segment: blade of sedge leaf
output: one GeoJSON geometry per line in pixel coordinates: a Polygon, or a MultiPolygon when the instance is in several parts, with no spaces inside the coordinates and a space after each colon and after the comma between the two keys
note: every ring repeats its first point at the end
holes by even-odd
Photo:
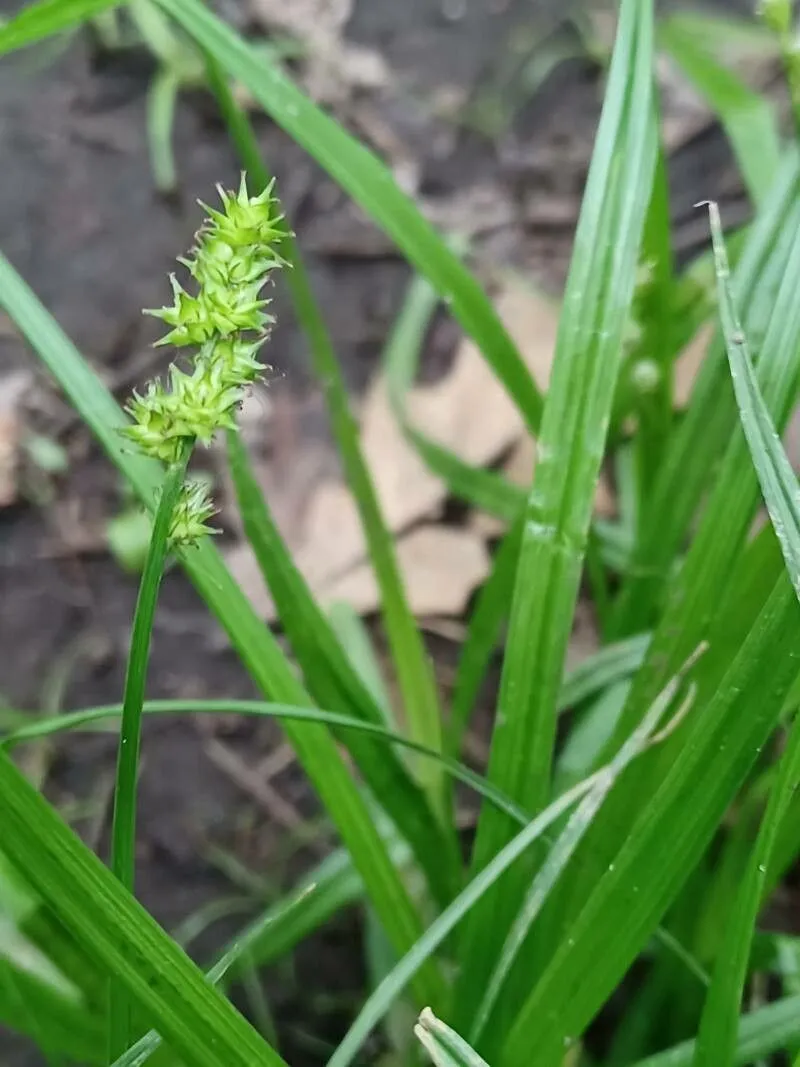
{"type": "MultiPolygon", "coordinates": [[[[305,887],[270,909],[240,935],[221,955],[204,976],[209,984],[223,986],[224,981],[237,964],[242,965],[242,969],[252,968],[254,964],[252,950],[265,939],[269,941],[276,924],[280,924],[302,905],[304,897],[309,896],[314,888],[309,882],[305,887]]],[[[138,1067],[149,1059],[162,1044],[162,1037],[156,1030],[150,1030],[113,1062],[112,1067],[138,1067]]]]}
{"type": "MultiPolygon", "coordinates": [[[[182,458],[168,469],[156,508],[153,526],[135,608],[126,673],[117,760],[112,820],[110,868],[125,889],[134,893],[137,793],[141,739],[141,723],[155,610],[168,550],[168,537],[173,513],[184,485],[190,450],[185,448],[182,458]]],[[[108,1037],[109,1059],[113,1060],[130,1045],[132,1038],[131,1006],[124,982],[113,976],[109,988],[109,1026],[108,1037]]]]}
{"type": "Polygon", "coordinates": [[[420,1015],[418,1022],[414,1029],[415,1034],[437,1067],[488,1067],[488,1065],[462,1037],[436,1017],[429,1009],[425,1009],[420,1015]]]}
{"type": "Polygon", "coordinates": [[[448,743],[448,750],[454,754],[459,753],[483,680],[500,641],[502,628],[507,618],[509,601],[515,576],[522,535],[522,519],[505,537],[496,552],[491,573],[480,591],[471,614],[466,637],[460,653],[453,692],[448,743]]]}
{"type": "MultiPolygon", "coordinates": [[[[672,585],[671,594],[649,650],[647,660],[635,680],[610,750],[626,736],[661,684],[699,641],[715,632],[710,659],[718,675],[760,611],[764,593],[775,580],[776,564],[770,559],[762,580],[748,597],[741,599],[747,585],[746,571],[738,577],[735,572],[756,512],[759,494],[743,434],[739,428],[729,437],[726,455],[717,471],[707,506],[687,559],[672,585]]],[[[568,880],[544,926],[551,946],[567,934],[585,908],[586,898],[615,858],[635,819],[668,778],[675,755],[668,753],[666,749],[633,771],[602,811],[576,861],[574,877],[568,880]]],[[[800,226],[789,235],[792,245],[762,342],[758,373],[764,392],[781,426],[794,405],[800,365],[800,308],[795,297],[800,280],[800,226]]],[[[721,401],[719,394],[709,398],[709,421],[721,401]]],[[[695,457],[686,457],[690,466],[695,457]]]]}
{"type": "Polygon", "coordinates": [[[160,6],[183,27],[189,35],[221,65],[228,75],[245,86],[275,122],[300,144],[396,243],[410,263],[429,280],[468,334],[472,337],[532,429],[536,431],[541,411],[541,398],[524,363],[479,284],[405,194],[401,192],[389,170],[306,97],[274,62],[264,57],[196,0],[158,0],[160,6]]]}
{"type": "Polygon", "coordinates": [[[203,975],[120,884],[115,877],[74,834],[4,754],[0,752],[0,805],[3,811],[2,850],[44,902],[83,947],[102,967],[125,983],[131,997],[189,1067],[251,1067],[256,1063],[280,1067],[284,1062],[220,993],[207,984],[203,975]]]}
{"type": "MultiPolygon", "coordinates": [[[[715,963],[712,984],[704,1005],[692,1067],[715,1067],[733,1062],[740,1006],[750,958],[754,929],[767,884],[767,876],[780,829],[800,777],[800,723],[796,720],[781,760],[755,844],[752,849],[729,916],[722,945],[715,963]]],[[[782,448],[753,369],[729,282],[730,274],[718,208],[713,202],[709,207],[723,332],[741,421],[764,496],[796,593],[800,596],[800,514],[797,479],[782,448]]]]}
{"type": "MultiPolygon", "coordinates": [[[[790,578],[800,597],[800,501],[797,478],[782,446],[766,397],[762,394],[749,352],[746,336],[740,321],[729,279],[730,275],[718,207],[712,203],[709,208],[718,282],[720,313],[728,358],[741,423],[765,503],[781,548],[790,578]]],[[[795,339],[795,347],[800,347],[800,327],[795,339]]]]}
{"type": "Polygon", "coordinates": [[[41,0],[28,5],[15,16],[0,26],[0,55],[34,44],[58,33],[75,28],[106,10],[119,6],[121,0],[41,0]]]}
{"type": "MultiPolygon", "coordinates": [[[[380,1020],[424,960],[430,956],[508,868],[518,860],[545,831],[582,798],[604,798],[617,777],[631,761],[638,757],[653,739],[653,732],[673,699],[677,685],[677,678],[660,696],[627,747],[608,765],[555,800],[514,836],[434,921],[417,943],[399,962],[369,998],[345,1037],[329,1061],[328,1067],[348,1067],[373,1028],[380,1020]]],[[[558,840],[553,847],[558,854],[558,840]]]]}
{"type": "Polygon", "coordinates": [[[773,786],[754,849],[750,853],[746,870],[738,888],[736,900],[728,920],[721,950],[715,962],[711,985],[705,1002],[692,1067],[721,1067],[735,1062],[737,1030],[755,926],[764,898],[768,872],[781,824],[787,813],[800,776],[800,721],[796,720],[779,765],[778,776],[773,786]]]}
{"type": "MultiPolygon", "coordinates": [[[[382,712],[350,663],[322,611],[293,562],[252,471],[246,449],[237,433],[228,433],[228,461],[245,532],[278,609],[281,621],[315,700],[334,711],[348,711],[367,722],[382,726],[382,712]]],[[[459,875],[460,861],[454,836],[443,832],[426,797],[395,753],[371,741],[365,734],[349,737],[349,749],[369,788],[414,849],[436,900],[443,906],[452,895],[459,875]]],[[[421,781],[433,777],[420,770],[421,781]]],[[[439,779],[439,764],[432,762],[435,768],[439,779]]]]}
{"type": "MultiPolygon", "coordinates": [[[[730,440],[721,466],[717,471],[710,498],[686,561],[674,584],[673,591],[653,640],[644,669],[637,678],[617,736],[622,738],[662,681],[665,672],[673,670],[705,633],[718,611],[721,599],[728,587],[731,570],[746,541],[759,500],[758,483],[749,460],[747,442],[740,428],[730,440]]],[[[795,297],[800,283],[800,229],[799,225],[792,235],[792,245],[762,344],[758,372],[765,399],[781,427],[785,424],[794,405],[800,371],[800,304],[795,297]]]]}
{"type": "MultiPolygon", "coordinates": [[[[722,342],[716,337],[708,350],[692,393],[691,403],[666,452],[659,477],[653,485],[646,523],[640,533],[633,564],[616,606],[614,636],[621,637],[647,629],[653,624],[654,610],[667,585],[673,566],[720,456],[727,445],[736,422],[735,409],[722,342]]],[[[757,213],[732,281],[750,341],[760,348],[800,220],[800,170],[796,153],[788,153],[767,202],[757,213]]]]}
{"type": "Polygon", "coordinates": [[[770,191],[780,164],[781,150],[777,122],[773,106],[764,95],[752,91],[730,70],[716,61],[713,51],[702,44],[695,29],[685,27],[678,16],[660,21],[657,42],[674,60],[719,117],[729,139],[739,168],[750,196],[756,205],[763,203],[770,191]]]}
{"type": "MultiPolygon", "coordinates": [[[[498,710],[491,748],[489,777],[525,807],[537,811],[549,793],[558,688],[572,620],[622,348],[622,337],[632,297],[639,249],[656,154],[652,83],[652,3],[624,0],[605,100],[580,218],[537,455],[533,487],[529,498],[511,611],[498,710]]],[[[506,936],[530,875],[531,862],[518,866],[473,912],[466,927],[456,999],[458,1027],[471,1020],[496,955],[497,940],[506,936]]],[[[508,839],[512,827],[487,808],[481,812],[473,858],[473,870],[480,870],[508,839]]]]}
{"type": "MultiPolygon", "coordinates": [[[[433,669],[408,602],[392,539],[384,521],[375,486],[361,450],[358,431],[344,379],[294,237],[287,229],[281,239],[281,250],[292,267],[287,280],[298,315],[309,342],[314,369],[322,387],[345,476],[356,502],[380,592],[382,613],[409,731],[414,739],[437,749],[442,744],[441,715],[433,669]]],[[[237,103],[214,57],[207,55],[207,72],[219,105],[244,165],[256,181],[266,187],[270,177],[262,160],[249,120],[237,103]]],[[[445,837],[445,856],[454,857],[457,850],[444,784],[435,766],[423,767],[423,784],[441,821],[440,835],[445,837]]],[[[443,874],[454,873],[453,859],[443,870],[443,874]]]]}
{"type": "Polygon", "coordinates": [[[177,187],[177,176],[172,141],[176,103],[180,87],[179,75],[170,69],[160,69],[154,76],[148,89],[147,102],[147,132],[150,163],[156,189],[163,194],[173,193],[177,187]]]}
{"type": "MultiPolygon", "coordinates": [[[[659,774],[645,800],[636,799],[637,816],[633,826],[626,826],[617,851],[594,881],[568,925],[561,930],[559,944],[516,1019],[503,1049],[503,1063],[515,1067],[529,1062],[529,1049],[534,1046],[541,1067],[560,1064],[565,1040],[580,1035],[618,983],[709,844],[717,826],[779,718],[785,695],[797,676],[796,650],[800,641],[800,610],[788,580],[782,574],[734,658],[714,663],[718,634],[709,634],[710,649],[697,670],[699,698],[686,723],[665,743],[641,758],[618,784],[617,793],[632,804],[627,784],[642,769],[649,781],[659,774]]],[[[608,804],[594,823],[597,829],[608,804]]]]}
{"type": "Polygon", "coordinates": [[[380,662],[366,624],[359,613],[348,602],[336,601],[330,605],[327,613],[331,627],[351,663],[378,706],[382,714],[382,722],[387,728],[396,730],[396,725],[380,662]]]}
{"type": "MultiPolygon", "coordinates": [[[[404,886],[392,864],[368,810],[326,726],[297,726],[287,721],[286,732],[303,767],[364,878],[370,898],[398,952],[415,942],[421,930],[420,919],[404,886]]],[[[145,505],[152,506],[153,494],[163,475],[158,465],[142,457],[125,446],[119,430],[128,423],[118,405],[56,323],[4,257],[0,256],[0,302],[70,399],[74,407],[145,505]]],[[[270,631],[255,614],[249,602],[224,565],[214,546],[207,541],[179,555],[182,564],[203,598],[219,620],[251,676],[263,693],[281,702],[308,705],[311,701],[270,631]]],[[[437,1003],[443,988],[437,969],[423,973],[414,989],[422,1003],[437,1003]]]]}
{"type": "MultiPolygon", "coordinates": [[[[217,714],[224,713],[275,718],[288,723],[329,726],[343,737],[350,733],[367,735],[377,742],[400,746],[435,762],[448,774],[467,785],[485,799],[496,805],[514,821],[528,821],[528,814],[483,777],[457,761],[413,741],[404,735],[390,732],[383,725],[317,708],[253,701],[219,700],[196,701],[176,700],[147,701],[143,706],[143,714],[217,714]]],[[[90,729],[121,714],[121,705],[113,704],[37,719],[29,725],[21,727],[0,739],[0,748],[12,748],[18,744],[71,730],[90,729]]]]}
{"type": "MultiPolygon", "coordinates": [[[[795,1043],[800,1039],[800,996],[784,997],[757,1010],[740,1015],[733,1067],[745,1067],[795,1043]]],[[[636,1062],[632,1067],[691,1067],[695,1048],[695,1040],[690,1040],[636,1062]]]]}

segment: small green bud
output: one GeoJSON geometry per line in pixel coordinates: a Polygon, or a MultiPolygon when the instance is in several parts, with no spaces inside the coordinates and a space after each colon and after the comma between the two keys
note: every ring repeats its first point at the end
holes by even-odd
{"type": "Polygon", "coordinates": [[[631,372],[631,381],[639,393],[648,394],[656,390],[661,380],[661,370],[658,364],[652,359],[640,359],[633,365],[631,372]]]}
{"type": "Polygon", "coordinates": [[[184,486],[171,518],[169,542],[172,547],[183,547],[194,544],[204,536],[219,532],[205,524],[215,515],[217,510],[210,498],[205,483],[197,481],[188,481],[184,486]]]}
{"type": "Polygon", "coordinates": [[[235,194],[226,192],[221,186],[217,187],[223,206],[222,213],[200,203],[209,214],[211,233],[235,248],[243,245],[266,246],[280,239],[283,234],[281,226],[282,217],[277,211],[277,200],[271,196],[275,181],[269,184],[258,197],[249,198],[246,183],[246,176],[242,174],[239,191],[235,194]]]}

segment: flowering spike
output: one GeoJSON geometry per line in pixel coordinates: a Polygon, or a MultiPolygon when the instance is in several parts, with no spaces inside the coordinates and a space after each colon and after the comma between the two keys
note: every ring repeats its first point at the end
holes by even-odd
{"type": "MultiPolygon", "coordinates": [[[[170,273],[173,303],[170,307],[146,309],[145,313],[160,319],[171,329],[155,344],[197,348],[192,367],[187,371],[171,365],[167,387],[156,381],[149,383],[144,394],[134,393],[126,409],[134,422],[123,431],[143,452],[166,463],[173,463],[196,441],[208,446],[218,428],[236,429],[236,414],[248,385],[256,381],[266,367],[256,357],[274,322],[262,291],[274,269],[287,265],[274,246],[284,232],[272,181],[257,197],[249,196],[244,172],[237,192],[228,192],[218,185],[222,211],[202,205],[208,215],[189,254],[179,259],[198,287],[194,296],[170,273]]],[[[206,524],[215,510],[202,483],[187,483],[173,515],[170,539],[173,545],[187,545],[210,531],[206,524]]]]}

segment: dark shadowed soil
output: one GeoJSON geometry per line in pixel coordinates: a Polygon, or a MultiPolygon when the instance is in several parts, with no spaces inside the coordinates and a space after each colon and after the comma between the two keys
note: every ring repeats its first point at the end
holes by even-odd
{"type": "MultiPolygon", "coordinates": [[[[153,326],[140,309],[163,304],[175,256],[188,247],[199,217],[195,198],[212,199],[214,184],[235,181],[238,167],[209,100],[199,93],[181,99],[175,137],[181,195],[170,202],[155,195],[146,152],[144,113],[151,63],[141,52],[98,58],[82,35],[58,55],[28,54],[0,63],[0,247],[121,399],[154,372],[153,326]]],[[[55,437],[69,451],[69,469],[46,496],[0,508],[0,696],[11,707],[30,710],[78,707],[119,700],[137,581],[122,571],[105,549],[105,522],[119,510],[123,498],[118,478],[14,334],[0,323],[0,391],[17,370],[36,373],[30,424],[55,437]]],[[[263,897],[288,884],[315,854],[315,848],[286,848],[292,833],[278,824],[265,799],[214,753],[245,753],[250,767],[256,755],[280,752],[281,731],[270,726],[163,720],[146,728],[141,792],[138,883],[141,900],[169,930],[212,900],[245,892],[219,857],[222,850],[264,881],[263,897]]],[[[444,127],[438,140],[412,113],[387,115],[416,155],[421,193],[444,199],[479,180],[497,183],[523,206],[534,187],[577,205],[598,111],[597,76],[590,66],[579,61],[565,64],[521,113],[510,132],[494,142],[467,128],[444,127]]],[[[349,382],[356,392],[367,383],[409,274],[377,233],[366,226],[337,238],[341,201],[332,185],[287,137],[262,117],[257,128],[308,262],[349,382]]],[[[463,19],[447,17],[460,6],[424,0],[358,0],[350,29],[353,39],[379,48],[393,66],[415,80],[421,97],[445,85],[474,90],[502,65],[509,34],[535,4],[466,4],[463,19]]],[[[347,914],[296,954],[293,973],[277,972],[267,985],[284,1055],[291,1064],[320,1063],[343,1031],[364,983],[357,919],[347,914]]],[[[167,575],[156,623],[149,692],[154,697],[251,696],[253,689],[219,631],[181,574],[167,575]]],[[[114,739],[94,736],[66,739],[35,757],[46,791],[97,849],[105,849],[114,739]]],[[[492,237],[491,255],[517,262],[554,290],[563,282],[574,219],[568,211],[562,221],[516,222],[492,237]]],[[[673,166],[676,216],[707,191],[708,175],[728,173],[729,163],[722,139],[713,131],[687,146],[673,166]]],[[[313,392],[305,346],[282,292],[275,300],[280,324],[269,347],[278,387],[303,396],[313,392]]],[[[289,761],[269,782],[301,820],[315,815],[315,805],[296,766],[289,761]]],[[[193,947],[203,961],[242,919],[216,923],[193,947]]],[[[37,1063],[11,1038],[0,1036],[2,1063],[37,1063]]],[[[447,350],[430,355],[442,366],[447,350]]]]}

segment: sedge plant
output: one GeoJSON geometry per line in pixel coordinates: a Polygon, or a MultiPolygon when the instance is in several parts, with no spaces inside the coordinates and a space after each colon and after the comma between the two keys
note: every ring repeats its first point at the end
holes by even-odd
{"type": "MultiPolygon", "coordinates": [[[[752,93],[699,38],[689,15],[656,23],[650,0],[623,0],[568,279],[550,383],[543,397],[456,243],[438,236],[380,163],[199,0],[152,0],[196,46],[247,178],[208,213],[169,307],[154,312],[169,328],[162,343],[177,350],[169,372],[133,396],[126,415],[9,262],[0,258],[0,300],[152,516],[152,536],[133,625],[125,690],[120,703],[11,723],[0,753],[0,1020],[31,1036],[50,1059],[128,1067],[149,1061],[209,1067],[283,1063],[272,1034],[259,1033],[227,999],[231,984],[279,960],[343,908],[357,903],[368,913],[370,989],[329,1062],[334,1067],[374,1061],[366,1039],[379,1030],[395,1063],[415,1064],[422,1054],[443,1067],[733,1067],[800,1050],[800,942],[789,933],[759,926],[759,912],[800,854],[798,775],[800,521],[796,480],[780,444],[800,382],[800,157],[792,138],[784,139],[770,102],[752,93]],[[250,125],[230,92],[233,78],[389,233],[417,272],[383,359],[395,416],[405,435],[451,492],[508,524],[491,573],[472,608],[450,708],[442,708],[361,446],[333,346],[250,125]],[[279,719],[342,844],[237,935],[204,974],[136,901],[133,859],[139,740],[142,716],[223,711],[279,719]],[[235,425],[243,393],[264,370],[259,351],[271,326],[264,286],[283,266],[298,318],[306,334],[378,581],[398,697],[394,702],[363,627],[351,613],[327,614],[304,581],[253,476],[235,425]],[[481,350],[536,440],[537,471],[524,489],[449,452],[405,408],[429,320],[443,302],[481,350]],[[754,208],[749,225],[732,235],[712,205],[713,250],[682,268],[673,253],[667,167],[654,67],[657,48],[667,51],[721,117],[754,208]],[[167,553],[175,556],[225,630],[262,697],[251,702],[145,701],[147,659],[159,582],[167,553]],[[8,757],[14,747],[61,731],[115,728],[120,734],[110,869],[85,846],[8,757]],[[209,535],[214,503],[188,473],[192,451],[222,432],[244,529],[274,600],[292,657],[277,643],[230,576],[209,535]],[[484,677],[500,645],[503,659],[488,765],[483,776],[463,764],[464,740],[484,677]],[[680,352],[709,318],[718,325],[684,411],[674,401],[680,352]],[[578,597],[590,600],[598,618],[600,649],[572,672],[564,668],[578,597]],[[604,464],[614,476],[619,513],[609,521],[592,514],[596,482],[604,464]],[[459,836],[452,781],[479,799],[474,840],[459,836]],[[763,500],[770,522],[756,522],[763,500]]],[[[16,48],[109,8],[99,0],[41,0],[0,30],[0,49],[16,48]]],[[[795,29],[791,4],[775,2],[763,7],[777,57],[786,60],[795,29]]]]}

